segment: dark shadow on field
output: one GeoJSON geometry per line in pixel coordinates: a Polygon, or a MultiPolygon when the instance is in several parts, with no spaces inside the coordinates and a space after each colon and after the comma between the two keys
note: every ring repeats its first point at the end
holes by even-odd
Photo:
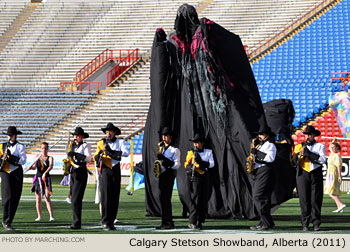
{"type": "MultiPolygon", "coordinates": [[[[321,218],[321,222],[325,224],[326,223],[339,223],[350,222],[350,216],[346,215],[337,215],[339,216],[331,215],[322,215],[321,218]]],[[[273,215],[273,218],[275,222],[278,221],[287,221],[285,222],[295,221],[299,223],[300,223],[301,218],[300,215],[273,215]]]]}

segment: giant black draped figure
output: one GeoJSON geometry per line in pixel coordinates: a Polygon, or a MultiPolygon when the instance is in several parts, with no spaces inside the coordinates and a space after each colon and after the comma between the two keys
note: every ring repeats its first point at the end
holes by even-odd
{"type": "Polygon", "coordinates": [[[146,190],[146,211],[153,216],[160,216],[160,209],[158,180],[154,175],[153,170],[157,149],[157,143],[162,139],[158,132],[163,126],[172,127],[175,133],[174,144],[180,148],[181,154],[181,165],[177,172],[177,182],[180,199],[184,206],[189,206],[188,186],[185,182],[185,170],[183,166],[187,151],[192,147],[190,140],[196,132],[204,133],[214,154],[216,165],[209,176],[211,181],[211,192],[208,213],[210,217],[242,217],[251,218],[255,217],[251,194],[251,189],[248,176],[245,169],[245,159],[249,154],[250,144],[253,132],[257,132],[260,125],[266,124],[264,111],[254,76],[240,38],[212,21],[205,18],[199,20],[195,8],[189,5],[185,4],[179,7],[175,22],[175,32],[169,35],[167,40],[165,32],[160,28],[156,32],[152,48],[151,65],[151,102],[145,129],[143,148],[143,159],[146,190]]]}

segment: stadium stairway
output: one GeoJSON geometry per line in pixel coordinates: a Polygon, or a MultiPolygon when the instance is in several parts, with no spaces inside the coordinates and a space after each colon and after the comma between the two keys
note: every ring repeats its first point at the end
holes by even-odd
{"type": "Polygon", "coordinates": [[[0,45],[0,54],[18,31],[19,31],[24,24],[29,18],[35,10],[39,4],[34,3],[30,3],[26,4],[26,2],[22,3],[19,0],[19,3],[17,2],[4,3],[3,9],[1,10],[0,17],[0,23],[2,23],[1,27],[7,27],[3,33],[0,31],[1,40],[0,45]],[[19,9],[20,11],[16,17],[16,15],[19,9]],[[12,18],[15,17],[15,19],[12,18]]]}
{"type": "Polygon", "coordinates": [[[86,141],[91,144],[93,151],[96,147],[96,144],[104,135],[101,129],[106,126],[108,122],[112,122],[121,129],[123,138],[130,135],[135,131],[142,127],[146,119],[148,109],[150,102],[150,93],[149,76],[145,73],[149,72],[149,61],[144,65],[138,63],[128,72],[122,75],[114,85],[114,86],[102,91],[100,95],[98,95],[92,99],[86,104],[78,109],[69,117],[63,120],[53,129],[38,139],[30,148],[31,151],[37,150],[41,140],[47,140],[50,145],[54,143],[59,139],[63,138],[63,140],[56,144],[52,152],[65,152],[68,133],[72,131],[79,124],[90,136],[86,141]],[[136,71],[137,67],[140,70],[136,71]],[[131,74],[133,70],[135,73],[131,74]],[[129,74],[128,78],[125,77],[129,74]]]}
{"type": "MultiPolygon", "coordinates": [[[[99,0],[91,2],[60,0],[48,0],[39,6],[27,22],[11,41],[0,56],[0,87],[57,87],[59,82],[72,81],[77,71],[102,51],[107,48],[117,48],[122,49],[139,48],[142,54],[151,48],[154,32],[160,26],[167,30],[172,30],[176,10],[183,1],[177,0],[160,1],[156,4],[152,1],[139,0],[121,1],[105,1],[99,0]]],[[[189,1],[189,4],[198,5],[199,0],[189,1]]]]}

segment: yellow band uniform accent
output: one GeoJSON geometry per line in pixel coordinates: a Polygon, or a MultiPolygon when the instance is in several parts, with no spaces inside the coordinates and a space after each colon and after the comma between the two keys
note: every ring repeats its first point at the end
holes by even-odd
{"type": "MultiPolygon", "coordinates": [[[[108,157],[104,152],[102,158],[103,165],[111,169],[112,169],[112,159],[109,155],[108,157]]],[[[105,141],[101,140],[97,143],[97,149],[94,155],[94,160],[95,158],[95,156],[102,150],[103,152],[104,148],[104,142],[105,141]]],[[[96,161],[95,159],[94,161],[96,161]]]]}
{"type": "MultiPolygon", "coordinates": [[[[194,154],[193,150],[191,150],[187,152],[186,160],[184,164],[185,169],[188,166],[186,165],[191,165],[193,164],[194,154]]],[[[195,162],[195,171],[200,174],[202,175],[205,172],[199,168],[199,164],[195,162]]]]}
{"type": "MultiPolygon", "coordinates": [[[[302,169],[308,172],[310,172],[310,161],[308,157],[301,156],[300,158],[299,165],[302,169]]],[[[302,144],[297,144],[299,145],[296,145],[294,150],[293,159],[296,155],[300,155],[299,154],[302,150],[303,149],[302,144]]]]}
{"type": "MultiPolygon", "coordinates": [[[[3,171],[4,171],[9,174],[10,172],[10,164],[9,162],[5,160],[4,163],[2,170],[3,171]]],[[[3,144],[1,144],[0,147],[0,156],[4,155],[3,154],[3,144]]]]}

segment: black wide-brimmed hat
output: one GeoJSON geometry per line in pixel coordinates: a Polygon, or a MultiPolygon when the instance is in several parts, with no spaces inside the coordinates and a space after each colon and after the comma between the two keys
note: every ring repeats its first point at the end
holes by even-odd
{"type": "Polygon", "coordinates": [[[18,129],[14,126],[9,126],[6,133],[4,130],[2,133],[8,135],[18,135],[22,134],[22,132],[17,130],[18,129]]]}
{"type": "Polygon", "coordinates": [[[88,138],[89,136],[89,134],[84,132],[84,130],[80,127],[76,127],[74,132],[70,133],[73,135],[79,135],[84,137],[82,138],[88,138]]]}
{"type": "Polygon", "coordinates": [[[197,143],[200,142],[204,143],[206,140],[205,136],[201,133],[196,133],[193,138],[194,139],[190,139],[190,141],[197,143]]]}
{"type": "Polygon", "coordinates": [[[116,135],[120,135],[121,133],[121,132],[120,128],[116,127],[114,124],[109,122],[105,128],[101,128],[101,129],[105,134],[107,130],[114,131],[116,135]]]}
{"type": "Polygon", "coordinates": [[[174,134],[173,130],[169,127],[165,127],[160,131],[157,132],[160,133],[162,135],[167,135],[174,136],[174,134]]]}
{"type": "Polygon", "coordinates": [[[261,125],[258,132],[254,132],[258,134],[266,134],[270,136],[275,136],[275,135],[272,131],[270,127],[266,125],[261,125]]]}
{"type": "Polygon", "coordinates": [[[315,136],[320,136],[321,134],[321,132],[320,131],[315,129],[312,125],[308,125],[305,129],[305,132],[304,130],[303,134],[308,135],[315,134],[315,136]]]}

